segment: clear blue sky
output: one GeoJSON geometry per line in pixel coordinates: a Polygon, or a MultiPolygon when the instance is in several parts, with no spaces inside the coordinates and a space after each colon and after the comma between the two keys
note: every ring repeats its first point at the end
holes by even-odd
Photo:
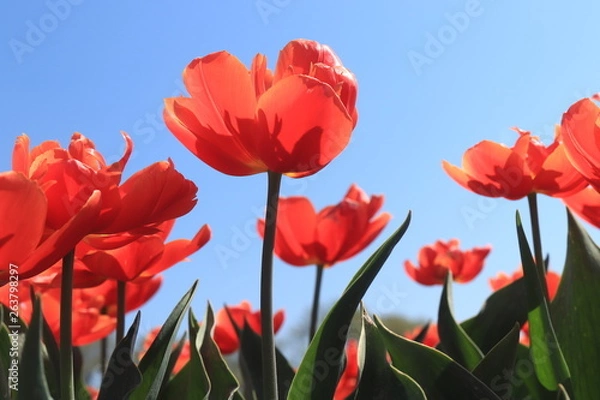
{"type": "MultiPolygon", "coordinates": [[[[413,223],[366,296],[367,310],[382,314],[394,312],[417,318],[435,318],[441,287],[422,287],[407,278],[402,265],[405,258],[415,259],[419,248],[438,239],[459,238],[465,247],[492,244],[494,248],[481,275],[472,283],[455,287],[455,300],[458,317],[465,318],[476,312],[490,291],[486,280],[500,270],[512,272],[519,264],[514,223],[515,209],[526,213],[526,202],[482,198],[463,189],[448,178],[440,168],[443,158],[457,164],[466,149],[484,138],[512,144],[517,134],[508,129],[515,125],[551,140],[554,125],[571,103],[600,90],[600,58],[597,48],[597,20],[600,4],[591,0],[568,3],[479,1],[373,2],[273,0],[253,1],[94,2],[87,0],[9,3],[0,17],[0,89],[2,170],[9,169],[12,144],[16,136],[25,131],[34,143],[57,138],[64,146],[75,130],[89,136],[110,161],[122,153],[121,129],[129,132],[135,143],[135,153],[127,168],[128,175],[154,162],[171,157],[179,170],[199,186],[199,206],[177,223],[173,237],[191,237],[202,223],[210,223],[214,239],[189,261],[166,272],[164,287],[143,310],[142,333],[163,322],[171,308],[196,278],[201,282],[193,304],[197,315],[202,315],[207,298],[216,308],[248,299],[257,307],[261,242],[255,233],[256,212],[265,204],[266,175],[238,179],[220,174],[196,159],[167,131],[162,122],[162,98],[182,94],[181,71],[192,58],[225,48],[248,65],[256,52],[266,53],[273,68],[279,49],[293,38],[310,38],[330,45],[358,78],[360,119],[351,143],[341,156],[314,177],[302,180],[284,179],[283,195],[307,195],[319,208],[339,201],[352,182],[369,192],[386,195],[384,209],[395,217],[371,248],[325,272],[323,302],[337,298],[361,263],[401,223],[409,209],[413,211],[413,223]],[[468,208],[480,211],[484,217],[469,223],[462,213],[468,208]],[[223,262],[217,252],[227,247],[238,255],[223,262]],[[401,293],[394,308],[387,295],[401,293]]],[[[315,269],[293,268],[276,259],[275,306],[288,312],[282,335],[310,308],[315,269]]],[[[543,249],[550,252],[553,270],[562,270],[566,240],[565,212],[559,200],[541,198],[543,249]]]]}

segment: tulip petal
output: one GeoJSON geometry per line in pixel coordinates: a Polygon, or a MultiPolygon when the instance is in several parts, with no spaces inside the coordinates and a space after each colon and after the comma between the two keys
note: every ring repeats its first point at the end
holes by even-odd
{"type": "Polygon", "coordinates": [[[170,160],[155,163],[137,172],[119,187],[121,198],[121,207],[117,217],[110,226],[104,230],[108,233],[121,232],[144,226],[158,223],[176,218],[186,214],[194,207],[197,202],[196,196],[197,188],[193,182],[187,179],[175,169],[173,164],[170,160]]]}
{"type": "Polygon", "coordinates": [[[386,226],[391,219],[391,214],[387,213],[382,213],[370,222],[359,241],[358,241],[344,252],[344,254],[340,257],[338,261],[346,260],[350,258],[370,245],[386,226]]]}
{"type": "MultiPolygon", "coordinates": [[[[74,249],[77,243],[81,241],[85,235],[89,233],[90,226],[93,226],[99,215],[101,208],[101,193],[98,191],[94,191],[82,208],[65,224],[61,228],[54,232],[45,240],[37,248],[20,267],[20,278],[24,279],[34,276],[48,268],[65,256],[68,252],[74,249]]],[[[5,282],[5,278],[0,276],[0,285],[5,282]]]]}
{"type": "Polygon", "coordinates": [[[241,135],[240,140],[244,141],[246,147],[258,154],[271,171],[287,174],[293,177],[306,176],[314,173],[323,168],[337,156],[348,144],[353,127],[353,122],[341,101],[330,86],[315,79],[306,76],[294,75],[279,81],[260,97],[258,107],[259,128],[255,135],[241,135]]]}
{"type": "Polygon", "coordinates": [[[592,187],[590,186],[575,194],[561,199],[567,207],[581,218],[595,227],[600,228],[600,193],[592,187]]]}
{"type": "MultiPolygon", "coordinates": [[[[22,267],[21,263],[36,249],[44,232],[47,208],[47,203],[45,195],[36,183],[26,178],[22,173],[10,171],[8,172],[0,173],[0,221],[2,221],[0,235],[2,242],[0,246],[1,274],[3,281],[8,275],[8,264],[15,264],[18,268],[22,267]]],[[[23,270],[19,270],[20,275],[23,270]]]]}
{"type": "Polygon", "coordinates": [[[230,135],[220,134],[212,128],[206,125],[202,111],[194,99],[181,97],[165,99],[164,120],[168,128],[183,145],[200,159],[211,167],[225,174],[236,176],[250,175],[267,171],[266,167],[257,156],[250,154],[246,148],[240,143],[238,138],[230,135]]]}
{"type": "Polygon", "coordinates": [[[550,154],[546,157],[541,170],[535,178],[533,184],[536,192],[545,193],[554,197],[562,197],[577,193],[585,188],[588,184],[584,177],[572,166],[566,155],[563,144],[558,144],[550,154]]]}

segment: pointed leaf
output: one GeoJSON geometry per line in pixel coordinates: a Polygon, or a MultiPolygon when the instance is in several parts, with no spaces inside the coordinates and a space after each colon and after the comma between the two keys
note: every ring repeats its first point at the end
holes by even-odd
{"type": "Polygon", "coordinates": [[[600,392],[600,380],[597,376],[600,369],[600,351],[598,331],[600,324],[600,250],[581,226],[569,212],[568,217],[568,223],[569,229],[566,262],[557,294],[551,306],[554,325],[561,347],[572,375],[573,392],[571,397],[577,399],[596,398],[600,392]]]}
{"type": "Polygon", "coordinates": [[[142,374],[135,364],[132,357],[140,321],[140,312],[138,311],[132,325],[129,329],[126,335],[116,346],[109,360],[108,365],[103,377],[98,398],[98,400],[103,400],[126,399],[133,390],[140,385],[142,378],[142,374]]]}
{"type": "Polygon", "coordinates": [[[473,370],[478,363],[483,359],[483,354],[470,337],[466,334],[464,330],[455,320],[451,306],[452,302],[452,279],[451,274],[447,274],[441,298],[438,315],[438,331],[440,338],[440,345],[442,350],[457,362],[469,370],[473,370]]]}
{"type": "Polygon", "coordinates": [[[131,395],[130,400],[153,400],[157,398],[162,387],[164,377],[167,371],[173,344],[177,331],[188,308],[197,285],[197,280],[175,307],[169,316],[146,353],[140,362],[138,366],[143,376],[141,385],[137,387],[131,395]]]}
{"type": "Polygon", "coordinates": [[[340,366],[349,326],[358,304],[396,245],[407,230],[410,220],[411,212],[398,230],[392,234],[366,262],[354,276],[339,300],[335,304],[324,319],[309,346],[294,378],[289,392],[288,399],[293,400],[332,400],[340,372],[340,366]]]}
{"type": "MultiPolygon", "coordinates": [[[[262,342],[261,337],[257,334],[246,324],[240,334],[240,363],[251,382],[244,382],[250,385],[258,399],[263,398],[262,385],[262,342]]],[[[285,400],[289,391],[290,386],[295,374],[289,363],[280,351],[276,348],[277,375],[279,395],[279,400],[285,400]]]]}
{"type": "Polygon", "coordinates": [[[384,326],[381,320],[375,315],[375,321],[381,335],[392,360],[392,365],[415,380],[426,393],[427,398],[438,400],[479,400],[483,399],[494,400],[501,400],[498,396],[482,382],[462,366],[454,361],[445,354],[435,349],[405,338],[394,333],[384,326]]]}
{"type": "Polygon", "coordinates": [[[557,390],[559,383],[569,383],[570,373],[557,340],[550,316],[546,298],[545,279],[542,281],[532,256],[522,225],[518,211],[516,216],[517,224],[517,231],[527,293],[528,317],[530,329],[530,349],[535,368],[536,375],[544,387],[550,390],[557,390]]]}
{"type": "MultiPolygon", "coordinates": [[[[33,313],[28,331],[25,338],[25,342],[23,346],[21,365],[17,365],[19,376],[18,394],[20,399],[35,400],[46,400],[52,398],[50,394],[44,371],[42,353],[42,314],[39,296],[34,296],[33,305],[33,313]]],[[[11,341],[15,339],[11,335],[11,341]]],[[[12,363],[11,367],[16,364],[12,363]]]]}
{"type": "Polygon", "coordinates": [[[359,368],[361,372],[360,378],[355,398],[355,400],[389,399],[404,400],[427,400],[423,391],[417,383],[409,377],[399,371],[395,371],[386,358],[387,352],[385,345],[376,326],[363,309],[361,335],[359,343],[359,368]]]}
{"type": "Polygon", "coordinates": [[[520,327],[516,323],[512,330],[495,346],[490,350],[476,367],[472,371],[473,375],[475,376],[493,390],[500,397],[504,399],[510,397],[512,390],[513,372],[519,343],[520,327]]]}
{"type": "Polygon", "coordinates": [[[527,320],[527,297],[524,279],[521,278],[496,291],[489,296],[480,312],[474,317],[461,323],[461,326],[468,335],[474,341],[484,354],[488,352],[511,331],[515,323],[519,323],[522,326],[527,320]]]}
{"type": "MultiPolygon", "coordinates": [[[[229,399],[232,395],[239,388],[239,384],[223,358],[219,349],[211,335],[214,324],[214,314],[210,303],[208,303],[204,321],[199,331],[198,337],[200,340],[200,354],[210,382],[210,388],[209,399],[214,400],[229,399]]],[[[193,313],[191,317],[193,320],[193,313]]]]}

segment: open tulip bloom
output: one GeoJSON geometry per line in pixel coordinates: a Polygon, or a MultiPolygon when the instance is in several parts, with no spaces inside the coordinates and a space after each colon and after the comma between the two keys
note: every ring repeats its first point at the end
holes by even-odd
{"type": "MultiPolygon", "coordinates": [[[[110,164],[89,138],[76,131],[65,147],[53,139],[32,146],[28,135],[17,136],[12,152],[12,170],[0,172],[0,315],[0,357],[2,398],[37,399],[183,399],[289,400],[412,399],[418,400],[597,399],[600,392],[600,347],[597,333],[600,322],[600,250],[572,213],[600,229],[600,109],[597,96],[576,101],[563,115],[552,142],[545,145],[528,131],[515,128],[517,135],[512,147],[485,139],[464,152],[460,167],[443,160],[442,167],[452,180],[477,195],[517,201],[527,197],[532,229],[533,254],[518,212],[515,221],[522,269],[510,275],[489,271],[491,245],[461,249],[459,239],[438,240],[419,249],[415,258],[393,268],[402,278],[441,292],[437,319],[423,325],[402,322],[395,333],[382,318],[368,312],[361,300],[410,225],[411,215],[363,263],[321,322],[317,323],[323,270],[330,268],[352,268],[349,261],[374,242],[392,219],[390,213],[382,211],[384,195],[369,195],[354,183],[339,202],[317,210],[308,196],[279,197],[282,176],[297,179],[315,174],[333,162],[348,144],[357,121],[357,80],[329,46],[302,38],[285,44],[271,71],[263,54],[255,56],[249,67],[225,50],[193,59],[182,73],[188,95],[165,99],[164,120],[168,129],[187,149],[216,171],[233,176],[267,174],[266,212],[256,225],[263,240],[260,273],[260,305],[255,309],[245,300],[214,312],[210,302],[200,319],[189,309],[198,281],[183,295],[166,320],[147,335],[141,348],[136,345],[140,312],[126,333],[125,314],[139,309],[161,289],[164,271],[191,257],[211,240],[211,227],[199,223],[193,237],[167,241],[175,223],[197,205],[198,186],[181,173],[170,158],[125,175],[135,145],[128,133],[121,133],[124,152],[110,164]],[[274,336],[287,317],[284,308],[273,312],[273,254],[294,267],[316,266],[316,281],[309,324],[309,344],[299,364],[293,366],[275,346],[274,336]],[[543,254],[536,194],[546,195],[568,206],[568,245],[562,275],[548,270],[548,257],[543,254]],[[458,322],[453,310],[453,284],[466,284],[485,274],[494,290],[476,316],[458,322]],[[87,388],[74,357],[75,347],[99,342],[102,350],[98,370],[103,375],[100,389],[87,388]],[[115,331],[115,349],[109,349],[107,337],[115,331]],[[187,314],[186,335],[177,336],[187,314]],[[239,368],[228,368],[233,359],[239,368]],[[24,384],[18,386],[19,370],[24,384]]],[[[197,268],[198,274],[217,273],[207,266],[197,268]]]]}

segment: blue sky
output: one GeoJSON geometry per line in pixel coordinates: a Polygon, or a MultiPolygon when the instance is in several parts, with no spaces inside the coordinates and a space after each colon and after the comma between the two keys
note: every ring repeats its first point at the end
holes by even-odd
{"type": "MultiPolygon", "coordinates": [[[[191,59],[215,51],[228,50],[248,65],[256,52],[266,54],[273,68],[279,50],[292,38],[309,38],[330,45],[359,80],[359,121],[349,147],[323,171],[305,180],[283,179],[282,195],[308,195],[318,208],[338,202],[353,182],[371,193],[386,194],[384,209],[395,217],[374,244],[353,259],[325,271],[323,302],[335,300],[364,260],[403,220],[408,210],[413,210],[413,223],[365,297],[367,309],[378,314],[398,313],[415,318],[435,318],[441,287],[422,287],[405,276],[403,261],[415,258],[420,247],[440,239],[459,238],[465,247],[491,244],[493,248],[482,274],[472,283],[455,287],[455,307],[459,319],[475,314],[490,291],[486,280],[500,271],[512,272],[520,264],[513,217],[517,208],[527,215],[526,202],[482,198],[459,187],[440,169],[443,158],[457,164],[467,148],[484,139],[512,144],[517,135],[508,128],[516,126],[533,131],[548,143],[561,116],[571,103],[600,90],[596,29],[600,3],[579,0],[570,3],[477,1],[371,2],[274,0],[254,1],[93,2],[88,0],[60,0],[43,2],[11,2],[0,18],[0,107],[3,111],[0,130],[1,170],[9,170],[12,145],[16,136],[25,131],[35,143],[55,138],[65,145],[76,130],[91,138],[109,161],[122,154],[123,145],[119,130],[128,131],[136,146],[127,170],[128,175],[156,161],[172,157],[178,169],[199,186],[199,205],[177,223],[172,237],[191,237],[203,223],[211,224],[213,240],[191,259],[166,272],[163,289],[143,310],[142,333],[163,322],[178,299],[196,278],[201,281],[192,307],[202,316],[207,299],[217,308],[247,299],[257,308],[261,242],[253,228],[266,194],[266,175],[238,178],[222,175],[195,158],[166,130],[161,118],[163,98],[183,94],[181,71],[191,59]],[[236,257],[220,258],[219,251],[230,249],[236,257]],[[464,215],[474,210],[480,218],[471,220],[464,215]]],[[[275,260],[275,307],[286,309],[287,319],[281,334],[299,324],[311,305],[314,268],[295,268],[275,260]]],[[[559,200],[540,198],[544,250],[550,252],[552,269],[561,271],[566,247],[566,215],[559,200]]]]}

